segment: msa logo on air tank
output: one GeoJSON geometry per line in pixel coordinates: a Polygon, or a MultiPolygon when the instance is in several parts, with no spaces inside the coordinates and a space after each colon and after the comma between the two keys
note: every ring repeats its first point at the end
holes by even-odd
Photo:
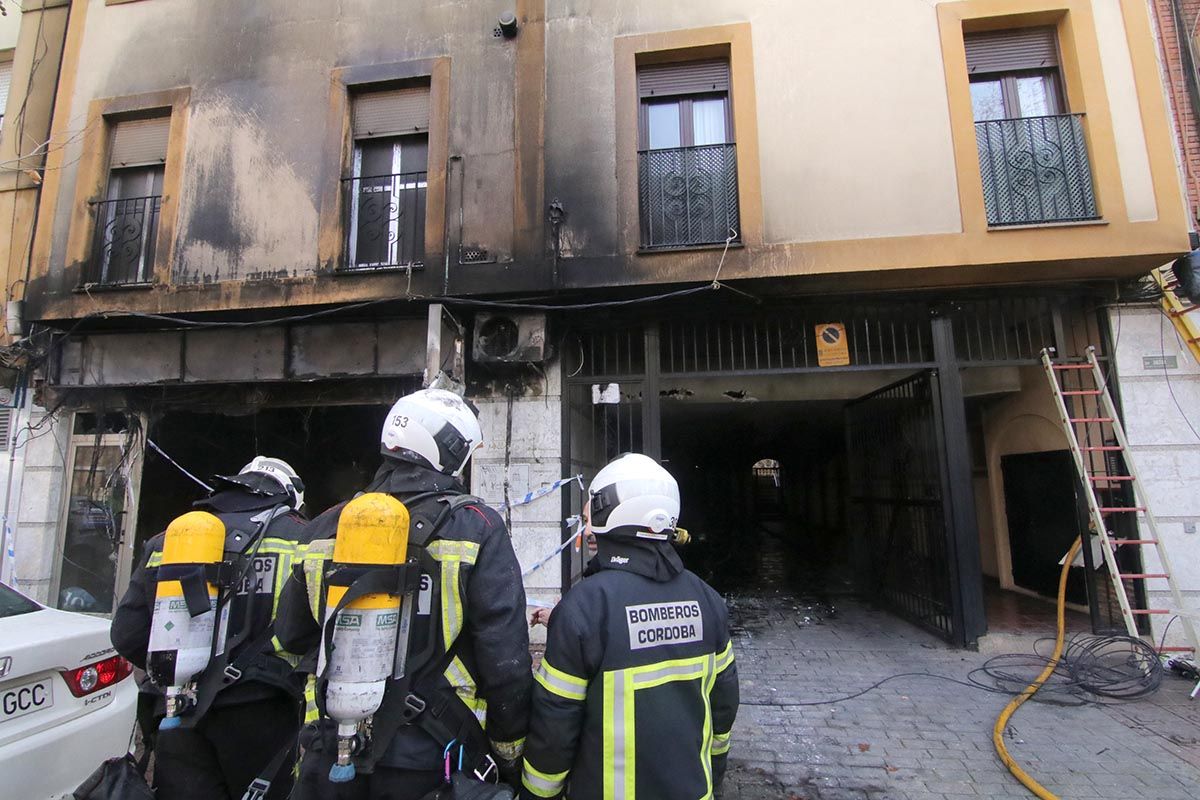
{"type": "Polygon", "coordinates": [[[631,649],[636,650],[662,645],[697,642],[703,640],[703,620],[700,605],[695,601],[675,602],[627,606],[625,610],[631,649]]]}

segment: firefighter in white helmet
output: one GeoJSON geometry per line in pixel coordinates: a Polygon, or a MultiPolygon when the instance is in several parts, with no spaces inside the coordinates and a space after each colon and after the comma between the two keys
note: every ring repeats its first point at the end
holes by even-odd
{"type": "Polygon", "coordinates": [[[591,482],[584,511],[585,533],[597,548],[585,578],[568,592],[550,617],[545,657],[537,673],[529,735],[524,758],[522,797],[587,800],[618,796],[678,800],[712,796],[722,777],[738,703],[738,684],[724,601],[711,587],[685,569],[673,545],[683,531],[676,526],[681,504],[676,480],[651,457],[629,453],[610,462],[591,482]]]}
{"type": "MultiPolygon", "coordinates": [[[[325,713],[321,674],[310,680],[304,740],[305,752],[293,797],[299,800],[333,797],[415,799],[437,789],[449,774],[453,781],[498,780],[519,781],[520,757],[527,729],[532,676],[524,614],[526,604],[519,566],[502,517],[478,499],[466,494],[460,479],[472,454],[482,445],[482,432],[474,409],[461,397],[446,390],[426,389],[400,398],[388,413],[381,431],[382,466],[364,493],[383,492],[403,502],[409,513],[408,559],[418,558],[422,574],[402,677],[394,675],[353,759],[353,777],[346,783],[330,783],[330,771],[337,757],[333,720],[325,713]]],[[[281,599],[278,631],[284,645],[316,654],[325,632],[318,622],[328,615],[322,601],[343,506],[336,506],[312,521],[312,541],[302,569],[294,570],[281,599]]],[[[337,781],[346,780],[348,771],[338,770],[337,781]]],[[[305,663],[318,672],[317,658],[305,663]]]]}
{"type": "MultiPolygon", "coordinates": [[[[224,527],[225,584],[218,587],[222,605],[227,608],[224,653],[214,653],[194,682],[194,691],[164,729],[156,732],[164,710],[163,688],[144,681],[139,722],[153,740],[156,757],[154,779],[159,799],[240,800],[251,782],[277,766],[267,798],[286,797],[292,780],[285,764],[300,725],[303,682],[293,671],[299,658],[283,650],[273,635],[274,607],[300,547],[307,540],[303,482],[293,468],[283,460],[257,455],[235,475],[215,476],[213,493],[194,504],[194,508],[216,516],[224,527]]],[[[111,638],[116,650],[142,669],[146,669],[158,575],[163,563],[165,534],[159,534],[146,543],[146,558],[136,571],[112,619],[111,638]]]]}

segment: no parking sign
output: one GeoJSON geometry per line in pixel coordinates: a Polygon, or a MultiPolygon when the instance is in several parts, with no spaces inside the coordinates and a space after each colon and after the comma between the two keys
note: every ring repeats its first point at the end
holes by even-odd
{"type": "Polygon", "coordinates": [[[841,366],[848,366],[850,362],[848,346],[844,323],[822,323],[815,326],[818,365],[822,367],[841,366]]]}

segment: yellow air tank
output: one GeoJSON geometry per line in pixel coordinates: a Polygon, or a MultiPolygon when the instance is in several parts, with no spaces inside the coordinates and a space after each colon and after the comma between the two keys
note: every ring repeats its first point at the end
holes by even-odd
{"type": "MultiPolygon", "coordinates": [[[[332,648],[327,654],[323,636],[317,673],[326,675],[325,712],[338,725],[338,755],[329,773],[331,782],[347,782],[355,777],[355,768],[351,760],[359,723],[373,715],[382,702],[387,682],[393,671],[399,624],[401,598],[399,594],[381,593],[364,595],[352,601],[334,617],[334,612],[348,590],[349,586],[329,585],[326,590],[326,626],[333,625],[332,648]]],[[[332,561],[334,567],[392,567],[404,563],[407,553],[409,529],[409,512],[400,501],[384,493],[367,493],[347,503],[340,514],[332,561]]]]}
{"type": "Polygon", "coordinates": [[[185,597],[184,574],[192,567],[192,582],[205,565],[219,563],[223,560],[226,531],[222,520],[207,512],[193,511],[176,518],[166,530],[154,604],[148,648],[147,668],[153,682],[164,689],[166,694],[166,716],[160,725],[162,729],[177,727],[194,679],[208,664],[212,653],[222,651],[225,632],[224,618],[214,637],[217,617],[218,586],[205,581],[203,585],[207,595],[208,607],[193,617],[185,597]]]}

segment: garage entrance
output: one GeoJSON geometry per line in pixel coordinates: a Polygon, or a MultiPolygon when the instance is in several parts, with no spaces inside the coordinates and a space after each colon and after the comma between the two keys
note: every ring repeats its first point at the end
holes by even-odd
{"type": "MultiPolygon", "coordinates": [[[[967,645],[987,630],[986,589],[1015,592],[999,459],[1003,455],[1057,449],[1055,421],[1037,430],[1024,420],[1049,396],[1036,365],[1041,349],[1060,341],[1069,353],[1101,338],[1079,303],[1047,297],[955,301],[863,301],[755,309],[744,317],[681,315],[646,324],[577,331],[565,346],[564,458],[587,477],[619,452],[640,451],[660,458],[681,483],[682,523],[694,536],[683,552],[688,566],[724,592],[787,591],[825,599],[852,592],[953,642],[967,645]],[[842,330],[847,350],[835,363],[827,363],[817,340],[832,322],[842,330]]],[[[564,564],[564,586],[576,579],[582,566],[577,556],[564,564]]]]}

